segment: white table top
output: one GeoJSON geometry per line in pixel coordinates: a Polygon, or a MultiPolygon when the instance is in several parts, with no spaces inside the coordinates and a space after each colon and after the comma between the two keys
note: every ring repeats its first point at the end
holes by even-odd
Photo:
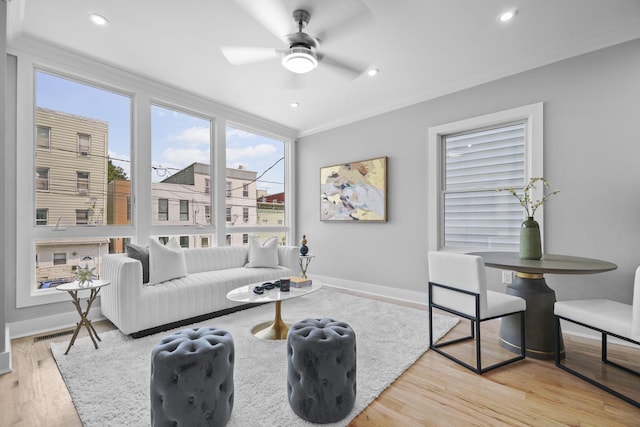
{"type": "Polygon", "coordinates": [[[110,285],[110,281],[94,279],[88,286],[80,286],[80,282],[76,281],[59,285],[55,289],[62,291],[68,291],[66,292],[72,291],[85,290],[99,288],[105,286],[110,285]]]}
{"type": "Polygon", "coordinates": [[[279,301],[295,298],[317,291],[323,286],[323,283],[314,279],[311,285],[298,288],[290,287],[290,292],[282,292],[276,287],[270,290],[264,290],[264,293],[260,295],[253,292],[253,288],[267,282],[259,282],[239,287],[228,292],[226,298],[232,301],[248,303],[259,303],[279,301]]]}

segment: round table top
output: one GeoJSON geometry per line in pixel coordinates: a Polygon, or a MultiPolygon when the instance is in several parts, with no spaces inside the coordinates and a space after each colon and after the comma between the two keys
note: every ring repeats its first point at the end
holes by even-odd
{"type": "Polygon", "coordinates": [[[551,254],[543,254],[542,260],[528,260],[519,258],[519,253],[515,252],[472,252],[471,255],[477,255],[482,257],[485,265],[491,267],[517,271],[523,273],[540,273],[563,274],[588,274],[604,272],[617,269],[617,264],[601,260],[581,257],[551,254]]]}
{"type": "Polygon", "coordinates": [[[81,290],[94,289],[109,285],[111,281],[101,280],[94,280],[87,285],[89,286],[80,286],[80,282],[76,281],[71,282],[58,285],[55,289],[62,291],[76,291],[81,290]]]}
{"type": "Polygon", "coordinates": [[[283,292],[277,287],[270,290],[265,290],[263,294],[257,294],[253,292],[254,287],[259,286],[266,282],[259,282],[239,287],[232,290],[227,293],[226,298],[232,301],[248,303],[260,303],[280,301],[294,298],[309,294],[318,290],[323,286],[323,283],[314,279],[311,285],[298,288],[290,287],[290,292],[283,292]]]}

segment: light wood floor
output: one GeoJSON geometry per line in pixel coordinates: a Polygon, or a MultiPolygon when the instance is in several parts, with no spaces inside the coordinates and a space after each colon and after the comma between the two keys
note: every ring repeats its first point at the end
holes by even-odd
{"type": "MultiPolygon", "coordinates": [[[[422,357],[349,425],[353,427],[448,426],[640,426],[640,410],[555,367],[554,362],[527,359],[480,376],[459,366],[433,351],[429,351],[422,357]]],[[[69,342],[70,335],[38,341],[31,337],[12,340],[13,372],[0,377],[0,426],[51,427],[62,426],[67,427],[82,426],[49,348],[51,341],[69,342]]],[[[619,385],[630,390],[640,400],[640,382],[637,377],[631,382],[600,367],[598,360],[599,351],[590,340],[572,338],[565,335],[568,357],[567,361],[575,367],[582,366],[605,377],[609,376],[619,385]],[[581,354],[592,355],[595,362],[585,361],[581,354]]],[[[483,327],[483,357],[501,357],[505,351],[497,345],[498,322],[483,327]]],[[[640,350],[611,348],[611,353],[630,359],[636,368],[640,368],[640,350]]],[[[468,325],[459,324],[446,338],[468,332],[468,325]]],[[[98,332],[113,329],[113,325],[106,321],[95,324],[98,332]]],[[[466,345],[456,347],[459,355],[473,354],[466,345]]]]}

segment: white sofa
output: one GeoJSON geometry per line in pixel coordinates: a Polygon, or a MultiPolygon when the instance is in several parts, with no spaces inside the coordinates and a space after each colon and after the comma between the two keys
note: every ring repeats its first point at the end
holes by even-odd
{"type": "Polygon", "coordinates": [[[141,262],[124,254],[112,254],[104,256],[101,267],[101,279],[111,281],[110,285],[101,289],[101,311],[121,332],[135,336],[141,336],[164,329],[174,323],[201,316],[210,316],[218,312],[228,312],[244,304],[226,300],[227,292],[240,286],[258,282],[270,281],[285,277],[299,275],[298,256],[298,246],[278,246],[278,268],[254,268],[246,267],[249,250],[247,246],[228,246],[221,247],[184,249],[187,276],[151,285],[143,283],[143,271],[141,262]]]}

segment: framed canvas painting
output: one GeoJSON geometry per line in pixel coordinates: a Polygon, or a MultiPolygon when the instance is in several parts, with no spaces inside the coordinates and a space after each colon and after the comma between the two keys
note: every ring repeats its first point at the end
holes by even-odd
{"type": "Polygon", "coordinates": [[[324,167],[320,168],[321,193],[321,208],[320,217],[321,221],[348,221],[381,222],[387,221],[387,156],[372,159],[324,167]]]}

